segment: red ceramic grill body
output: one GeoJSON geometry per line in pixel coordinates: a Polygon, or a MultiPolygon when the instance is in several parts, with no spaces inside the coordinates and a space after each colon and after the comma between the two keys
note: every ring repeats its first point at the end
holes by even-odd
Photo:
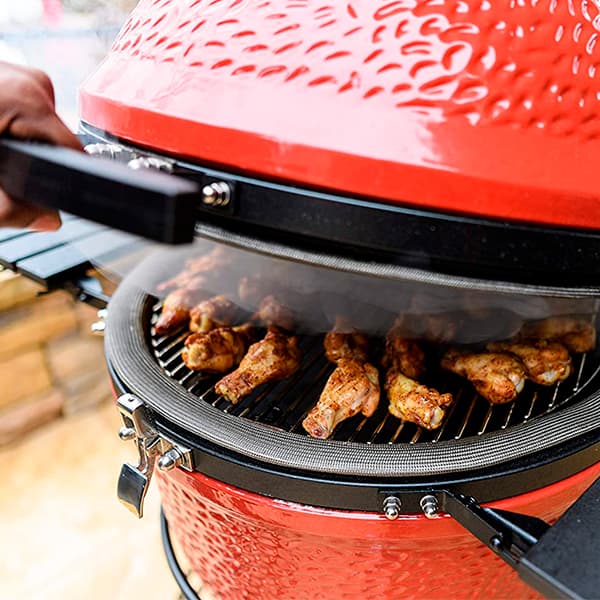
{"type": "Polygon", "coordinates": [[[600,145],[598,111],[599,8],[592,2],[540,2],[496,3],[480,0],[433,2],[429,0],[355,0],[326,4],[316,1],[206,0],[142,0],[120,32],[107,58],[81,89],[81,118],[124,139],[164,151],[278,179],[411,205],[515,220],[585,228],[600,227],[600,211],[595,173],[600,145]]]}
{"type": "MultiPolygon", "coordinates": [[[[108,56],[81,89],[81,120],[133,144],[168,155],[268,179],[419,208],[525,223],[600,230],[597,170],[600,153],[600,42],[600,7],[594,3],[549,0],[519,2],[404,0],[351,0],[327,3],[315,0],[142,0],[120,32],[108,56]]],[[[161,496],[172,534],[209,591],[222,600],[410,598],[515,598],[538,597],[516,574],[456,522],[443,514],[431,521],[420,515],[404,515],[392,523],[381,514],[333,510],[301,505],[245,491],[199,474],[177,470],[159,476],[161,496]]],[[[599,476],[598,464],[552,485],[493,503],[497,507],[554,521],[599,476]]]]}
{"type": "MultiPolygon", "coordinates": [[[[422,515],[405,515],[391,522],[381,514],[330,510],[290,503],[246,492],[195,473],[177,472],[159,478],[161,497],[171,530],[193,569],[216,598],[236,600],[244,598],[306,600],[356,600],[368,597],[392,600],[408,598],[540,598],[538,594],[521,581],[518,575],[449,516],[428,520],[422,515]]],[[[599,464],[562,481],[535,491],[493,503],[494,508],[519,512],[552,521],[559,517],[600,474],[599,464]]]]}

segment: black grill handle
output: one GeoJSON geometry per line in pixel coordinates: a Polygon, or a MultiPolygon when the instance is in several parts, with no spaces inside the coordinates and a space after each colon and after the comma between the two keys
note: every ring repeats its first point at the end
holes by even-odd
{"type": "Polygon", "coordinates": [[[194,234],[199,187],[195,182],[151,169],[133,170],[119,162],[89,156],[82,152],[43,144],[0,138],[0,187],[13,198],[53,209],[60,210],[118,229],[154,240],[171,244],[189,243],[193,240],[194,234]]]}
{"type": "Polygon", "coordinates": [[[511,512],[482,507],[474,499],[448,492],[443,493],[443,508],[462,525],[497,554],[519,573],[520,577],[533,588],[550,598],[564,598],[580,600],[598,598],[600,591],[600,479],[598,479],[563,515],[552,527],[539,519],[511,512]]]}

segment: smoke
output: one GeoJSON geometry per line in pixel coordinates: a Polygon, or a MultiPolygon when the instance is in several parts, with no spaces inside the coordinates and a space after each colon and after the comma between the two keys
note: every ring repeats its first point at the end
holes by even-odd
{"type": "Polygon", "coordinates": [[[126,276],[145,292],[162,299],[173,289],[187,285],[192,279],[211,295],[225,294],[233,299],[248,316],[256,312],[262,299],[270,295],[293,311],[298,333],[318,334],[329,331],[340,314],[355,327],[372,336],[382,336],[396,320],[409,335],[436,342],[471,344],[503,339],[516,335],[524,322],[560,314],[589,313],[593,310],[592,301],[528,296],[460,289],[422,283],[395,281],[312,266],[198,239],[191,246],[171,248],[147,242],[126,234],[116,234],[122,237],[121,252],[89,254],[90,248],[77,248],[81,252],[87,252],[92,263],[108,277],[117,282],[126,276]]]}

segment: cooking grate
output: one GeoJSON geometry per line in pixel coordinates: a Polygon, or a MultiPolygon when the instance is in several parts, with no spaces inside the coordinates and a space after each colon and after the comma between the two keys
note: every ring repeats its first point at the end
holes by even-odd
{"type": "MultiPolygon", "coordinates": [[[[575,399],[591,382],[600,377],[600,349],[593,352],[573,356],[573,372],[568,379],[551,387],[540,386],[527,381],[524,390],[514,402],[503,405],[493,405],[477,394],[471,384],[459,377],[441,370],[431,371],[423,383],[433,386],[441,392],[452,392],[455,400],[442,426],[438,430],[428,431],[414,424],[400,420],[389,414],[384,393],[376,413],[368,419],[358,415],[340,424],[330,439],[371,444],[417,443],[442,441],[482,435],[487,432],[505,429],[556,409],[575,399]]],[[[326,382],[334,367],[325,357],[323,351],[323,336],[299,336],[299,345],[303,353],[302,368],[290,379],[263,385],[235,406],[217,394],[213,388],[220,376],[188,370],[181,358],[181,350],[189,332],[182,330],[170,336],[157,336],[153,327],[160,312],[161,304],[153,306],[151,344],[157,361],[167,375],[208,403],[224,412],[301,435],[307,435],[301,424],[309,410],[315,405],[326,382]]]]}

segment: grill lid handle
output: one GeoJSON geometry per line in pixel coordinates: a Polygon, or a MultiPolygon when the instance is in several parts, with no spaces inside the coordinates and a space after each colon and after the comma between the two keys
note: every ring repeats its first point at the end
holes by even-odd
{"type": "Polygon", "coordinates": [[[600,478],[563,514],[553,527],[534,517],[480,506],[474,499],[447,491],[443,493],[443,509],[518,572],[524,581],[547,597],[575,599],[588,599],[597,597],[600,584],[600,478]]]}
{"type": "Polygon", "coordinates": [[[194,235],[197,205],[201,189],[195,182],[149,168],[131,168],[121,162],[95,158],[74,150],[37,143],[0,139],[0,186],[13,198],[34,203],[44,207],[64,211],[118,229],[164,243],[177,244],[192,242],[194,235]]]}

